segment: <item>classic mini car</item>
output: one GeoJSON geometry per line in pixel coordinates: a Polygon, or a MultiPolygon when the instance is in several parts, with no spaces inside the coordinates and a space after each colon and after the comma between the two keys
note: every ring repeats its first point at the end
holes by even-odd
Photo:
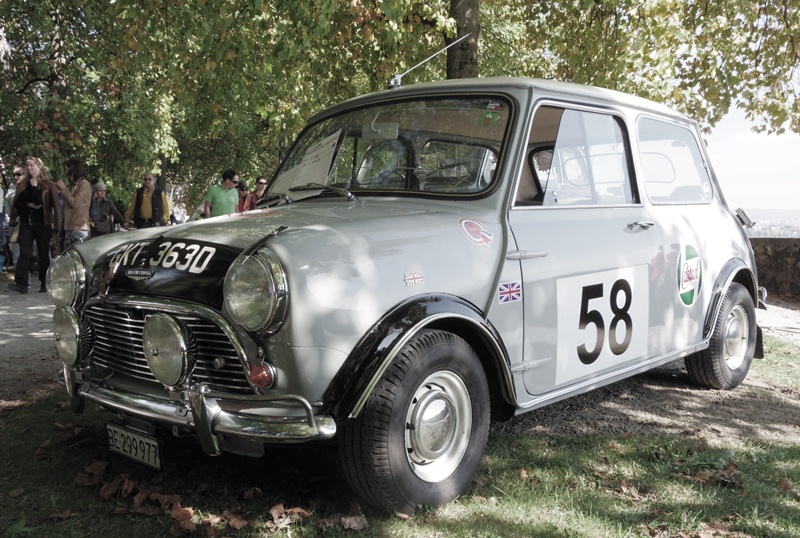
{"type": "Polygon", "coordinates": [[[156,468],[169,458],[162,436],[194,435],[205,454],[263,455],[265,445],[338,439],[343,469],[358,496],[381,509],[405,512],[450,501],[468,489],[483,456],[490,420],[507,418],[683,358],[690,380],[705,387],[728,390],[742,383],[754,357],[764,356],[754,310],[763,300],[743,219],[726,206],[695,123],[664,106],[613,91],[543,80],[489,78],[410,85],[355,98],[312,117],[271,181],[258,209],[242,214],[100,237],[73,246],[51,264],[47,284],[55,304],[54,327],[66,390],[75,411],[89,401],[108,411],[108,448],[156,468]]]}

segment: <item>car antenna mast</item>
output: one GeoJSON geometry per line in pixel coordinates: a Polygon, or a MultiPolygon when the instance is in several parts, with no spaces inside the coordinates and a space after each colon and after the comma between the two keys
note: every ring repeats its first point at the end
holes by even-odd
{"type": "Polygon", "coordinates": [[[404,72],[396,75],[391,79],[388,85],[388,90],[402,86],[402,77],[417,68],[421,66],[456,44],[468,37],[472,33],[468,33],[453,42],[404,72]]]}

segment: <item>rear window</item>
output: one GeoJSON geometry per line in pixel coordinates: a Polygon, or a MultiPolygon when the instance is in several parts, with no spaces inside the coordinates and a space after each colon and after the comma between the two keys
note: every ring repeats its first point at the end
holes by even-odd
{"type": "Polygon", "coordinates": [[[709,203],[713,195],[710,177],[697,141],[691,130],[680,126],[651,118],[642,118],[639,122],[638,137],[641,156],[643,181],[647,195],[653,204],[661,204],[709,203]]]}

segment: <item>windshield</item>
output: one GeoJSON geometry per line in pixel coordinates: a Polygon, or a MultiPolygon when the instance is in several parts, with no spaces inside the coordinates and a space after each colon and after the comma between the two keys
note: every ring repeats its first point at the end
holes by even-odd
{"type": "Polygon", "coordinates": [[[445,98],[400,102],[348,111],[315,124],[303,132],[269,187],[269,194],[290,195],[306,189],[341,188],[354,193],[389,191],[394,195],[405,192],[451,194],[471,194],[486,190],[493,183],[500,150],[505,135],[510,113],[508,104],[496,98],[445,98]]]}

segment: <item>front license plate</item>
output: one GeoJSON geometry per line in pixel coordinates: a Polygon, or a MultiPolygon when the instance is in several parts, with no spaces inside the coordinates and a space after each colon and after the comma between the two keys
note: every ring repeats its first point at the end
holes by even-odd
{"type": "Polygon", "coordinates": [[[146,435],[123,428],[113,424],[107,423],[106,426],[109,449],[139,462],[157,469],[161,470],[160,447],[156,439],[146,435]]]}

